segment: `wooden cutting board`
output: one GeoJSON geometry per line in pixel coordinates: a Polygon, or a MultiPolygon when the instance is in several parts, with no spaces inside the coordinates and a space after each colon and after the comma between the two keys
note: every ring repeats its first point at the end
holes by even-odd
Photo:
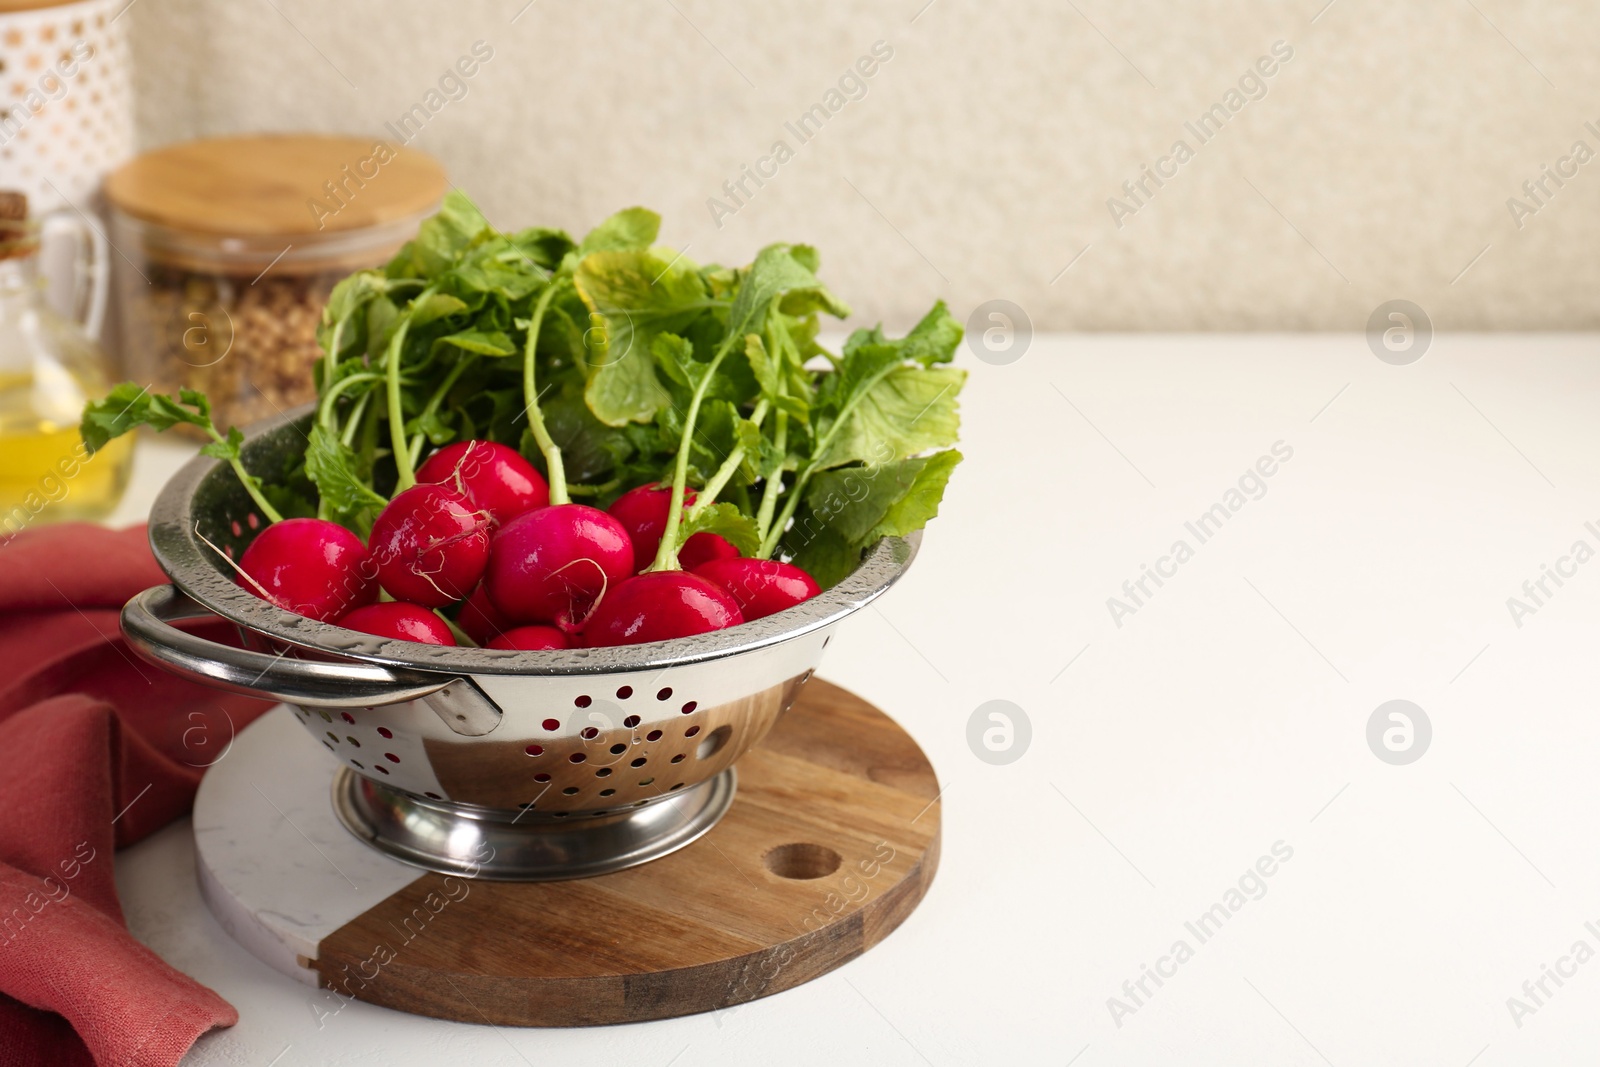
{"type": "MultiPolygon", "coordinates": [[[[730,811],[713,830],[682,850],[640,867],[589,879],[550,883],[495,883],[422,872],[327,934],[296,961],[331,993],[433,1017],[499,1025],[566,1026],[632,1022],[714,1010],[780,992],[833,970],[879,943],[908,917],[925,894],[937,867],[940,838],[939,786],[933,769],[915,742],[890,717],[841,688],[814,679],[764,742],[738,761],[738,793],[730,811]]],[[[219,878],[206,868],[202,841],[202,882],[225,927],[237,927],[218,906],[219,878]]]]}

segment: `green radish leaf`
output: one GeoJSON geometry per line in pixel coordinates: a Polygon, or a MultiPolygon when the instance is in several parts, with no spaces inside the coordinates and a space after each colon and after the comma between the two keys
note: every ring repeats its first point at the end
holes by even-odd
{"type": "Polygon", "coordinates": [[[460,331],[438,338],[433,343],[436,349],[441,346],[451,346],[468,352],[492,356],[507,356],[519,354],[519,350],[505,333],[498,331],[488,332],[472,329],[460,331]]]}
{"type": "MultiPolygon", "coordinates": [[[[955,444],[960,430],[957,397],[967,372],[954,368],[891,364],[887,369],[875,368],[875,374],[853,377],[854,392],[832,397],[840,424],[822,432],[833,435],[824,452],[814,459],[820,470],[856,462],[881,465],[923,452],[955,444]]],[[[855,358],[870,359],[883,351],[879,345],[858,352],[855,358]]],[[[852,380],[848,367],[840,376],[852,380]]]]}
{"type": "Polygon", "coordinates": [[[178,399],[154,393],[131,382],[118,384],[103,400],[92,401],[86,405],[80,425],[80,434],[91,453],[103,448],[109,441],[143,425],[160,432],[182,423],[212,430],[209,404],[204,394],[188,389],[181,390],[178,399]]]}
{"type": "Polygon", "coordinates": [[[849,467],[823,472],[812,479],[806,501],[811,513],[838,531],[849,542],[865,544],[887,535],[900,536],[918,529],[935,516],[951,473],[963,456],[953,448],[924,457],[916,457],[880,466],[849,467]]]}
{"type": "MultiPolygon", "coordinates": [[[[547,395],[541,403],[548,432],[562,451],[568,482],[583,484],[605,481],[616,468],[631,456],[633,448],[625,431],[602,424],[588,408],[584,400],[581,381],[569,379],[559,390],[547,395]]],[[[524,450],[537,464],[537,448],[529,448],[524,450]]]]}
{"type": "Polygon", "coordinates": [[[495,251],[454,267],[451,287],[459,297],[472,296],[480,301],[487,296],[496,296],[510,303],[515,303],[542,288],[545,282],[544,271],[529,270],[527,254],[520,250],[495,251]]]}
{"type": "Polygon", "coordinates": [[[511,237],[511,244],[547,271],[555,271],[567,255],[574,252],[577,246],[566,232],[556,229],[534,227],[520,231],[511,237]]]}
{"type": "Polygon", "coordinates": [[[942,300],[937,302],[934,306],[904,339],[903,357],[929,365],[936,363],[946,363],[951,361],[964,335],[964,329],[960,321],[951,316],[942,300]]]}
{"type": "Polygon", "coordinates": [[[831,295],[806,264],[814,261],[814,254],[806,256],[807,247],[775,244],[763,248],[742,278],[729,313],[727,330],[729,335],[738,336],[762,332],[762,326],[775,301],[782,297],[786,304],[792,302],[797,309],[824,310],[840,318],[848,317],[849,308],[831,295]],[[799,259],[795,254],[796,247],[803,250],[799,259]]]}
{"type": "Polygon", "coordinates": [[[422,433],[434,446],[441,446],[456,440],[458,435],[451,423],[450,414],[436,410],[424,412],[415,418],[406,421],[406,430],[408,435],[422,433]]]}
{"type": "Polygon", "coordinates": [[[951,473],[963,457],[953,449],[880,466],[858,466],[827,471],[813,478],[807,491],[805,505],[784,537],[784,544],[794,563],[809,572],[825,588],[837,583],[858,564],[863,552],[885,536],[902,536],[919,529],[936,516],[951,473]]]}
{"type": "Polygon", "coordinates": [[[357,472],[354,453],[318,423],[311,429],[305,459],[306,475],[315,485],[333,520],[348,524],[365,509],[381,510],[387,503],[357,472]]]}
{"type": "Polygon", "coordinates": [[[374,299],[366,308],[366,330],[367,344],[365,354],[370,361],[380,359],[399,320],[399,310],[397,305],[386,295],[374,299]]]}
{"type": "Polygon", "coordinates": [[[587,331],[589,379],[586,396],[591,410],[601,422],[614,426],[649,420],[669,399],[656,377],[652,346],[656,335],[680,330],[702,314],[706,292],[694,265],[680,257],[676,263],[652,251],[599,250],[583,257],[574,274],[575,288],[599,327],[587,331]]]}
{"type": "Polygon", "coordinates": [[[401,253],[417,276],[428,278],[441,274],[456,263],[479,235],[489,228],[487,220],[470,200],[458,191],[452,190],[444,198],[439,212],[422,223],[416,236],[401,253]]]}
{"type": "Polygon", "coordinates": [[[838,531],[818,522],[808,523],[808,515],[802,510],[785,538],[786,553],[792,563],[806,571],[825,589],[830,588],[847,576],[861,562],[862,550],[859,545],[848,540],[838,531]]]}
{"type": "MultiPolygon", "coordinates": [[[[759,432],[750,421],[741,417],[736,406],[727,400],[716,399],[703,402],[697,421],[690,456],[692,466],[702,474],[692,480],[701,485],[717,470],[742,440],[748,441],[753,437],[759,438],[759,432]]],[[[747,450],[740,465],[744,482],[753,481],[759,453],[751,454],[747,450]]]]}
{"type": "Polygon", "coordinates": [[[289,485],[267,484],[262,487],[263,494],[267,500],[283,518],[299,517],[308,518],[317,517],[317,507],[289,485]]]}
{"type": "Polygon", "coordinates": [[[583,239],[577,250],[577,256],[582,259],[595,252],[608,251],[636,251],[648,249],[656,241],[660,224],[660,215],[641,207],[632,207],[616,213],[593,229],[583,239]]]}
{"type": "Polygon", "coordinates": [[[238,427],[234,426],[229,428],[226,438],[222,441],[213,441],[203,446],[200,450],[202,455],[227,461],[240,459],[244,436],[238,427]]]}
{"type": "Polygon", "coordinates": [[[332,343],[335,332],[339,333],[341,354],[346,348],[360,344],[362,327],[368,320],[368,309],[372,302],[386,295],[388,282],[380,270],[358,271],[334,285],[324,309],[317,331],[317,340],[325,352],[332,343]]]}
{"type": "Polygon", "coordinates": [[[899,359],[916,361],[924,365],[951,362],[964,334],[964,329],[959,321],[949,314],[947,307],[941,299],[903,339],[890,339],[883,332],[881,326],[854,331],[846,343],[842,354],[847,363],[858,350],[869,347],[885,347],[893,350],[899,359]]]}
{"type": "Polygon", "coordinates": [[[443,293],[434,293],[419,302],[414,302],[409,306],[408,313],[412,330],[432,322],[469,309],[468,305],[457,297],[443,293]]]}
{"type": "Polygon", "coordinates": [[[748,555],[757,551],[760,540],[754,520],[743,513],[733,504],[720,501],[709,505],[684,521],[679,528],[678,545],[680,549],[690,536],[699,532],[709,532],[721,536],[737,547],[741,553],[748,555]]]}
{"type": "Polygon", "coordinates": [[[778,402],[780,391],[780,370],[777,364],[769,354],[760,336],[753,334],[748,334],[745,339],[744,353],[760,390],[762,396],[773,402],[778,402]]]}

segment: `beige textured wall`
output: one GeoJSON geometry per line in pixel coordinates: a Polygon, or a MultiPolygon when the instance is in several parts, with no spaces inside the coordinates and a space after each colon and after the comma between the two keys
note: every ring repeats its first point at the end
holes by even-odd
{"type": "Polygon", "coordinates": [[[823,250],[825,276],[864,318],[904,324],[941,294],[960,312],[995,296],[1021,304],[1038,329],[1360,329],[1376,304],[1400,296],[1421,304],[1439,329],[1569,329],[1600,325],[1600,159],[1586,165],[1518,228],[1505,202],[1582,140],[1600,153],[1600,53],[1600,4],[1585,0],[1235,0],[1030,2],[934,0],[739,3],[734,0],[537,0],[397,0],[140,0],[131,10],[143,144],[235,131],[305,129],[380,134],[480,38],[495,50],[462,99],[445,105],[416,139],[503,226],[551,222],[579,231],[617,207],[641,202],[665,214],[663,239],[700,260],[746,261],[763,242],[805,239],[823,250]],[[1219,101],[1278,39],[1295,53],[1216,137],[1203,145],[1182,125],[1219,101]],[[785,129],[881,39],[894,55],[808,144],[785,129]],[[742,208],[716,225],[706,202],[782,137],[797,153],[742,208]],[[1196,154],[1119,229],[1106,202],[1182,137],[1196,154]]]}

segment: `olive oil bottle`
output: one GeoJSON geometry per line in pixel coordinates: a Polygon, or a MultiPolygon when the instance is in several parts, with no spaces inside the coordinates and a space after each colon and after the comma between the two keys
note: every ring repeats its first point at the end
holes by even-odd
{"type": "Polygon", "coordinates": [[[82,443],[77,427],[86,401],[102,395],[109,389],[103,353],[79,326],[49,309],[38,276],[39,226],[27,218],[26,200],[21,194],[0,192],[0,545],[23,528],[54,521],[103,518],[116,506],[126,485],[131,453],[131,437],[120,438],[92,457],[82,443]]]}

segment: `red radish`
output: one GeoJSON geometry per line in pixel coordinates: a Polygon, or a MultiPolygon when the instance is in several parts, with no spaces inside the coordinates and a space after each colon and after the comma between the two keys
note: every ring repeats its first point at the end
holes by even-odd
{"type": "Polygon", "coordinates": [[[679,562],[682,569],[693,571],[698,567],[715,560],[734,559],[740,558],[739,549],[730,542],[718,535],[703,531],[690,536],[679,551],[679,562]]]}
{"type": "Polygon", "coordinates": [[[456,619],[457,625],[480,646],[486,645],[493,639],[516,625],[499,611],[490,600],[485,586],[480,584],[463,606],[456,619]]]}
{"type": "Polygon", "coordinates": [[[565,634],[555,627],[539,625],[530,625],[515,628],[507,631],[489,641],[487,647],[492,649],[533,651],[542,650],[558,650],[573,647],[565,634]]]}
{"type": "Polygon", "coordinates": [[[606,594],[583,629],[584,642],[591,646],[627,645],[689,636],[737,625],[744,621],[737,603],[722,587],[707,579],[681,571],[655,571],[629,578],[606,594]]]}
{"type": "Polygon", "coordinates": [[[482,576],[488,558],[490,522],[487,514],[477,510],[456,490],[441,484],[418,484],[396,495],[376,519],[369,541],[381,586],[397,599],[433,607],[444,606],[466,597],[482,576]]]}
{"type": "Polygon", "coordinates": [[[491,602],[508,618],[517,623],[552,623],[569,632],[580,626],[602,594],[631,575],[634,557],[633,548],[621,523],[600,510],[581,504],[559,504],[523,514],[500,529],[494,538],[484,582],[491,602]]]}
{"type": "Polygon", "coordinates": [[[452,646],[456,643],[448,626],[434,611],[416,604],[395,601],[377,603],[356,609],[337,621],[339,626],[387,638],[437,645],[452,646]]]}
{"type": "MultiPolygon", "coordinates": [[[[671,505],[671,486],[648,482],[620,496],[607,511],[627,529],[634,546],[634,573],[642,571],[651,565],[657,553],[666,526],[671,505]]],[[[718,535],[703,531],[692,535],[679,551],[680,564],[685,570],[712,559],[738,556],[738,549],[718,535]]],[[[685,507],[694,503],[697,493],[691,488],[686,488],[684,498],[685,507]]]]}
{"type": "Polygon", "coordinates": [[[736,558],[714,560],[693,568],[693,573],[717,583],[728,591],[738,604],[745,621],[757,619],[782,611],[816,595],[821,591],[817,582],[804,570],[794,565],[774,560],[736,558]]]}
{"type": "Polygon", "coordinates": [[[238,565],[240,585],[282,609],[320,621],[330,621],[376,599],[378,588],[374,563],[357,535],[334,522],[310,518],[291,518],[267,525],[244,551],[238,565]]]}
{"type": "Polygon", "coordinates": [[[489,441],[471,440],[448,445],[433,453],[416,472],[416,482],[445,484],[457,490],[475,509],[488,512],[496,524],[502,525],[524,512],[549,505],[550,497],[547,482],[532,465],[511,447],[489,441]]]}

